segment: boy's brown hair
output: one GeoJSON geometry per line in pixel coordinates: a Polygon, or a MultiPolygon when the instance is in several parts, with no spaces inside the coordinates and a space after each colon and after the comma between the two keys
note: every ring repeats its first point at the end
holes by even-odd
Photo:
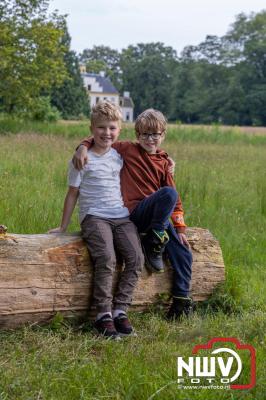
{"type": "Polygon", "coordinates": [[[165,116],[159,111],[151,108],[144,111],[138,116],[135,122],[135,130],[138,136],[141,134],[146,133],[164,133],[166,132],[167,120],[165,116]]]}
{"type": "Polygon", "coordinates": [[[114,104],[109,101],[101,101],[92,107],[91,118],[91,126],[94,126],[97,122],[101,120],[114,121],[118,121],[121,126],[122,118],[122,112],[119,106],[118,106],[114,104]]]}

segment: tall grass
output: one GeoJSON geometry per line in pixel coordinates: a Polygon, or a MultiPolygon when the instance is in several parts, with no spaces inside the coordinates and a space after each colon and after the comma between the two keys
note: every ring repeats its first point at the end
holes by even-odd
{"type": "MultiPolygon", "coordinates": [[[[169,124],[167,132],[167,140],[179,143],[208,143],[231,144],[238,143],[260,145],[266,145],[266,135],[260,135],[252,134],[252,127],[249,134],[242,134],[239,127],[229,127],[225,130],[223,126],[217,125],[209,126],[205,127],[201,126],[186,125],[176,124],[178,125],[169,124]]],[[[60,121],[52,123],[48,122],[29,121],[15,118],[11,118],[7,116],[3,117],[0,113],[0,135],[20,134],[18,133],[26,134],[37,133],[43,135],[51,135],[62,136],[65,138],[82,138],[87,136],[89,132],[90,120],[76,121],[60,121]]],[[[133,124],[127,123],[123,123],[123,138],[133,140],[135,139],[133,124]]],[[[249,133],[249,128],[245,128],[245,132],[249,133]]]]}
{"type": "MultiPolygon", "coordinates": [[[[171,128],[164,147],[177,163],[175,177],[177,188],[183,201],[188,225],[206,227],[219,239],[222,248],[226,266],[226,283],[196,313],[192,320],[178,324],[165,322],[160,314],[155,313],[130,315],[140,336],[118,343],[111,343],[94,337],[87,323],[81,330],[56,322],[47,328],[25,328],[15,332],[0,332],[0,399],[28,400],[33,399],[107,399],[122,400],[127,399],[146,400],[154,394],[154,399],[262,399],[265,393],[263,367],[265,356],[265,291],[266,241],[265,237],[266,219],[266,182],[265,178],[266,144],[265,138],[260,142],[251,136],[246,142],[246,136],[233,133],[217,139],[223,133],[199,131],[194,138],[192,131],[182,132],[179,127],[171,128]],[[250,391],[178,390],[176,383],[176,359],[177,355],[190,356],[193,345],[205,342],[215,336],[236,337],[242,342],[252,344],[257,350],[258,385],[250,391]]],[[[72,133],[61,131],[47,134],[46,127],[40,126],[44,134],[8,134],[0,136],[0,222],[8,226],[9,232],[24,233],[42,233],[59,224],[66,187],[67,161],[71,158],[74,148],[87,133],[76,129],[72,133]]],[[[73,231],[79,228],[76,214],[69,229],[73,231]]],[[[128,127],[124,137],[133,138],[135,133],[128,127]]]]}

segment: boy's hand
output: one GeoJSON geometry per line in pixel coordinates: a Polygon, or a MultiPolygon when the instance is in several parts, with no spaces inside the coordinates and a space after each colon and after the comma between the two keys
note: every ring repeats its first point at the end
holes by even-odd
{"type": "Polygon", "coordinates": [[[74,166],[77,170],[82,170],[84,166],[87,162],[88,161],[87,152],[87,147],[81,144],[75,153],[72,159],[74,166]]]}
{"type": "Polygon", "coordinates": [[[64,233],[65,231],[66,230],[61,227],[57,227],[57,228],[50,229],[47,233],[51,234],[54,233],[64,233]]]}
{"type": "Polygon", "coordinates": [[[185,246],[190,249],[190,245],[185,234],[183,233],[179,233],[177,232],[178,237],[182,245],[183,244],[185,246]]]}
{"type": "Polygon", "coordinates": [[[175,169],[175,162],[172,158],[168,157],[168,172],[172,175],[174,175],[175,169]]]}

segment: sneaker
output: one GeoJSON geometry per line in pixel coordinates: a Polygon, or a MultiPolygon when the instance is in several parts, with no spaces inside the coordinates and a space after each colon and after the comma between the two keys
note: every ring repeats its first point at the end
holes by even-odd
{"type": "Polygon", "coordinates": [[[164,271],[164,265],[162,255],[166,245],[169,241],[169,237],[166,231],[163,232],[163,235],[161,235],[154,230],[150,230],[145,236],[142,241],[142,245],[144,254],[145,255],[146,265],[150,271],[159,273],[164,271]]]}
{"type": "Polygon", "coordinates": [[[136,336],[136,333],[135,333],[131,324],[128,319],[127,315],[123,313],[121,313],[115,318],[114,319],[114,324],[117,332],[122,336],[130,336],[128,335],[136,336]]]}
{"type": "Polygon", "coordinates": [[[98,333],[105,337],[105,338],[109,338],[115,340],[119,340],[121,339],[114,325],[114,322],[112,318],[109,314],[105,314],[99,319],[94,322],[94,327],[98,333]]]}
{"type": "Polygon", "coordinates": [[[187,297],[174,297],[171,305],[166,316],[167,320],[179,320],[183,317],[187,318],[191,316],[193,311],[193,302],[191,298],[187,297]]]}

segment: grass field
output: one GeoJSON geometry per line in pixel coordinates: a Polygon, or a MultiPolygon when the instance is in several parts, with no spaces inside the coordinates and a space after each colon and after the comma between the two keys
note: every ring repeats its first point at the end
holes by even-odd
{"type": "MultiPolygon", "coordinates": [[[[244,135],[236,129],[223,130],[219,126],[208,129],[201,127],[170,126],[167,140],[163,146],[176,162],[176,184],[183,201],[188,226],[207,227],[220,241],[226,266],[226,283],[197,311],[192,319],[179,324],[166,322],[160,313],[132,314],[131,318],[139,334],[137,338],[130,338],[120,343],[112,343],[94,337],[88,325],[81,330],[56,320],[48,327],[26,327],[17,331],[0,332],[0,400],[60,399],[64,400],[89,399],[136,400],[161,399],[166,400],[187,399],[253,399],[260,400],[265,398],[265,317],[266,215],[266,135],[244,135]],[[194,345],[204,343],[216,336],[236,337],[243,343],[253,344],[257,352],[257,386],[250,390],[181,390],[177,387],[176,359],[178,355],[189,356],[194,345]]],[[[11,121],[2,124],[0,138],[0,223],[8,226],[9,232],[22,233],[42,233],[59,224],[63,201],[66,189],[66,173],[67,163],[80,139],[87,135],[87,123],[47,125],[17,124],[11,121]]],[[[133,131],[129,126],[122,137],[133,138],[133,131]]],[[[69,231],[79,229],[76,215],[69,231]]],[[[243,378],[248,379],[246,370],[243,378]]]]}

